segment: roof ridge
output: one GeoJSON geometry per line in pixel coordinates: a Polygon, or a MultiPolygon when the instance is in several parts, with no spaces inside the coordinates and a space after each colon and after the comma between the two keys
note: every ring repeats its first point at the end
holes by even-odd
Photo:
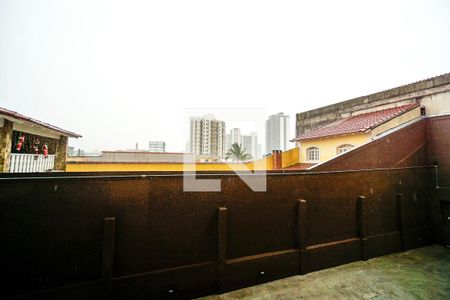
{"type": "MultiPolygon", "coordinates": [[[[390,110],[397,110],[400,108],[414,107],[419,105],[419,103],[417,102],[413,102],[407,104],[393,107],[387,108],[385,108],[378,110],[371,111],[356,115],[349,116],[348,118],[349,118],[357,117],[371,114],[375,114],[380,112],[384,112],[390,110]]],[[[347,118],[343,118],[346,119],[348,119],[347,118]]]]}
{"type": "Polygon", "coordinates": [[[71,137],[75,137],[77,138],[82,136],[80,135],[75,133],[61,128],[57,126],[38,120],[24,115],[15,111],[10,110],[2,107],[0,107],[0,115],[2,114],[20,120],[26,121],[46,128],[52,130],[62,133],[71,137]]]}
{"type": "Polygon", "coordinates": [[[378,91],[344,100],[339,101],[334,103],[297,113],[298,116],[303,114],[308,115],[315,111],[319,109],[328,108],[346,103],[352,103],[352,101],[356,101],[368,98],[370,103],[375,102],[382,99],[387,99],[414,92],[447,84],[450,84],[450,72],[449,72],[419,80],[396,86],[391,88],[378,91]],[[431,86],[421,87],[420,83],[428,82],[426,81],[431,81],[431,86]],[[405,88],[407,87],[412,87],[412,90],[405,88]],[[415,85],[419,85],[418,87],[414,87],[415,85]],[[397,91],[394,93],[391,91],[397,91]]]}

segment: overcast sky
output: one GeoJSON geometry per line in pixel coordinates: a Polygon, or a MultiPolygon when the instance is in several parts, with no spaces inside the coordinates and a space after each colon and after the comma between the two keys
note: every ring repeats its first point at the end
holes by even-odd
{"type": "Polygon", "coordinates": [[[450,1],[260,1],[61,1],[34,1],[0,0],[0,106],[81,134],[83,138],[70,141],[70,145],[88,150],[131,149],[137,141],[143,149],[149,140],[165,140],[169,151],[183,151],[187,137],[184,122],[187,108],[232,108],[256,108],[270,114],[285,112],[291,116],[291,134],[294,138],[295,113],[379,91],[444,73],[450,72],[450,1]]]}

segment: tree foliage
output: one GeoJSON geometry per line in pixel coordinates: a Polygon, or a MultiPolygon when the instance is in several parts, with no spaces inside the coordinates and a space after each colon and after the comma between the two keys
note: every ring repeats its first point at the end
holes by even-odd
{"type": "Polygon", "coordinates": [[[235,161],[244,161],[251,160],[252,158],[252,156],[250,154],[246,153],[246,149],[241,147],[243,146],[236,143],[234,143],[227,152],[226,155],[226,160],[232,159],[230,160],[235,161]]]}

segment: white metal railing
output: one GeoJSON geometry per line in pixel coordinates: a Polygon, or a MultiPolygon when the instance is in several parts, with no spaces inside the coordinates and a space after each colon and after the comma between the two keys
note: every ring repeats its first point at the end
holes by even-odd
{"type": "Polygon", "coordinates": [[[9,173],[22,173],[41,172],[45,172],[54,169],[55,155],[48,155],[46,159],[43,154],[38,155],[36,159],[35,154],[23,154],[11,153],[9,160],[9,173]]]}

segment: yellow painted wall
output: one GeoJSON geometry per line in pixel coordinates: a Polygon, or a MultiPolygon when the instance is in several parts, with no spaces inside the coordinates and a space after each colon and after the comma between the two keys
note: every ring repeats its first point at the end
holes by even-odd
{"type": "Polygon", "coordinates": [[[331,159],[337,155],[337,147],[338,147],[344,144],[351,144],[356,147],[365,143],[370,140],[371,134],[359,133],[359,134],[331,137],[321,139],[301,141],[300,146],[300,163],[310,163],[311,161],[306,160],[306,150],[310,147],[315,147],[319,148],[320,154],[320,158],[319,163],[331,159]]]}
{"type": "Polygon", "coordinates": [[[417,118],[421,115],[420,111],[420,107],[417,107],[413,109],[396,117],[389,121],[382,124],[371,131],[371,136],[376,136],[388,130],[396,127],[407,122],[417,118]]]}
{"type": "Polygon", "coordinates": [[[298,147],[296,147],[289,150],[282,152],[282,168],[288,167],[289,166],[294,165],[300,162],[299,160],[300,152],[298,147]]]}
{"type": "Polygon", "coordinates": [[[420,107],[417,107],[387,122],[380,125],[368,133],[360,133],[348,135],[329,137],[313,140],[308,140],[300,142],[300,163],[307,163],[311,162],[306,159],[306,150],[310,147],[315,147],[319,148],[320,154],[320,158],[319,162],[323,162],[337,156],[337,148],[342,145],[346,144],[350,144],[355,146],[359,146],[369,141],[374,137],[386,131],[396,127],[420,116],[420,107]]]}
{"type": "MultiPolygon", "coordinates": [[[[91,172],[114,171],[184,171],[185,165],[181,163],[66,163],[66,172],[91,172]]],[[[273,157],[271,156],[252,162],[242,164],[230,163],[232,164],[220,163],[195,163],[195,171],[220,171],[243,170],[247,169],[254,170],[271,170],[273,165],[273,157]]],[[[192,170],[193,164],[187,164],[185,169],[192,170]]]]}
{"type": "MultiPolygon", "coordinates": [[[[93,172],[116,171],[177,171],[192,170],[194,164],[170,163],[104,163],[102,162],[90,163],[86,161],[75,161],[66,163],[66,172],[93,172]]],[[[273,170],[273,156],[272,155],[262,159],[241,164],[235,163],[225,164],[227,163],[195,163],[195,171],[221,171],[244,170],[248,169],[253,170],[273,170]]],[[[282,168],[284,168],[299,163],[300,153],[300,149],[296,146],[295,148],[282,152],[282,168]]]]}

